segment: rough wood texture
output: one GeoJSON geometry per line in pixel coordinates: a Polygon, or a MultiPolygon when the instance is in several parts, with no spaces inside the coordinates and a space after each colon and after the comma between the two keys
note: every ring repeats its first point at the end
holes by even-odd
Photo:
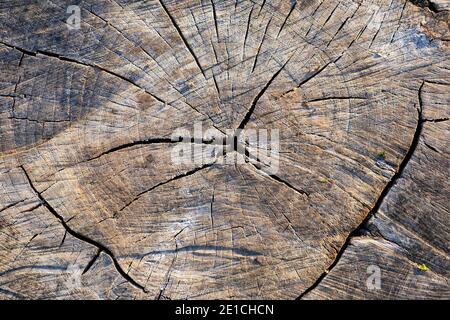
{"type": "MultiPolygon", "coordinates": [[[[0,299],[73,298],[112,299],[313,298],[450,298],[449,278],[449,96],[448,1],[363,0],[253,1],[204,0],[168,1],[107,0],[97,1],[9,1],[0,2],[0,299]],[[216,139],[232,128],[280,129],[280,162],[277,174],[265,174],[255,163],[221,164],[218,156],[201,165],[173,164],[170,154],[177,143],[169,139],[176,129],[192,130],[195,122],[214,129],[216,139]],[[81,29],[68,29],[66,7],[75,4],[81,7],[81,29]],[[368,266],[381,268],[381,288],[373,291],[366,286],[368,266]]],[[[256,151],[250,145],[245,155],[230,148],[225,157],[249,157],[256,151]]],[[[206,148],[206,141],[192,141],[197,147],[206,148]]]]}

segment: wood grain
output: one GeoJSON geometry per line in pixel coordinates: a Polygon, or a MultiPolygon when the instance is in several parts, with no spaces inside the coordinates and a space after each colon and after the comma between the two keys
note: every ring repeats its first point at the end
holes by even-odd
{"type": "MultiPolygon", "coordinates": [[[[352,299],[449,299],[449,237],[449,94],[448,1],[364,0],[244,1],[166,1],[111,0],[91,1],[30,1],[8,0],[0,3],[0,299],[352,299]],[[219,140],[238,129],[277,129],[280,134],[280,156],[278,172],[268,174],[259,168],[261,159],[239,163],[221,161],[233,157],[250,159],[259,149],[251,143],[245,153],[226,145],[226,155],[215,154],[202,163],[173,163],[172,152],[180,143],[170,138],[178,130],[192,131],[197,123],[219,140]],[[381,269],[381,288],[373,291],[366,286],[368,267],[374,265],[381,269]],[[81,29],[69,29],[67,23],[69,4],[81,7],[81,29]]],[[[208,140],[191,140],[191,146],[208,149],[208,140]]]]}

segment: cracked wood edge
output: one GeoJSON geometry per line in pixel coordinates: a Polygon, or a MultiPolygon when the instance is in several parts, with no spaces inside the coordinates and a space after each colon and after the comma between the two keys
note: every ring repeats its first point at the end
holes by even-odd
{"type": "Polygon", "coordinates": [[[447,149],[449,131],[448,118],[426,119],[424,113],[449,113],[448,105],[442,109],[441,102],[448,100],[447,88],[450,84],[439,84],[436,91],[436,84],[424,81],[418,91],[419,109],[418,123],[414,140],[409,153],[400,170],[391,182],[387,191],[380,198],[368,218],[349,237],[333,263],[319,279],[298,298],[301,299],[448,299],[450,295],[448,281],[449,273],[448,234],[443,230],[436,230],[435,220],[449,223],[449,208],[436,206],[443,199],[448,198],[448,188],[445,184],[448,179],[448,172],[444,172],[442,177],[437,177],[433,167],[438,164],[448,168],[449,160],[440,150],[447,149]],[[366,269],[374,265],[381,269],[381,287],[375,290],[368,287],[366,283],[370,274],[366,269]],[[429,192],[429,185],[423,182],[424,177],[428,179],[440,179],[432,184],[438,192],[434,194],[429,192]],[[423,219],[419,222],[411,218],[431,213],[434,220],[423,219]],[[423,89],[427,84],[428,91],[424,108],[423,89]],[[410,217],[398,218],[407,207],[410,217]],[[425,190],[410,187],[422,182],[425,190]],[[431,201],[417,206],[417,199],[431,201]],[[427,269],[421,270],[419,265],[425,265],[427,269]],[[429,139],[433,141],[433,146],[426,142],[429,139]],[[404,277],[399,280],[394,279],[400,275],[404,277]],[[337,289],[344,286],[345,290],[337,289]],[[415,227],[417,223],[424,224],[415,227]]]}

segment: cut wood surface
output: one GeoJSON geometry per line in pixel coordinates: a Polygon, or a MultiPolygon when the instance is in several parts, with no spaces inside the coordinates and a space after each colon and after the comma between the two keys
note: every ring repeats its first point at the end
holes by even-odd
{"type": "MultiPolygon", "coordinates": [[[[449,1],[363,0],[184,0],[140,1],[136,0],[32,1],[9,0],[0,2],[0,299],[414,299],[449,299],[449,227],[450,207],[449,164],[450,118],[449,1]],[[258,147],[250,144],[244,152],[225,144],[225,154],[215,153],[203,163],[173,163],[173,150],[181,143],[170,138],[179,130],[192,132],[196,123],[213,133],[211,139],[217,141],[238,129],[279,130],[279,167],[276,173],[267,173],[256,156],[258,147]],[[80,29],[68,26],[68,5],[80,6],[80,29]],[[369,284],[374,268],[380,272],[380,287],[369,284]],[[220,161],[232,158],[246,158],[247,162],[220,161]]],[[[210,139],[191,140],[192,147],[208,148],[210,139]]]]}

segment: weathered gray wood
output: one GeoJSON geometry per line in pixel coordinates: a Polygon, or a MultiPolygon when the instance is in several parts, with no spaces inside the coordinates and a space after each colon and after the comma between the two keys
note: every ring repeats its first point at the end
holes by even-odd
{"type": "Polygon", "coordinates": [[[448,246],[449,242],[448,226],[449,160],[447,151],[449,146],[449,125],[448,94],[445,83],[439,84],[425,82],[420,92],[422,110],[417,144],[408,163],[384,199],[380,207],[364,227],[359,236],[352,238],[348,247],[331,272],[308,293],[304,298],[351,299],[357,298],[374,299],[408,299],[412,298],[449,299],[450,295],[448,286],[449,272],[448,246]],[[372,265],[379,266],[381,273],[381,290],[369,290],[366,283],[368,277],[367,268],[372,265]]]}
{"type": "MultiPolygon", "coordinates": [[[[449,298],[448,275],[448,234],[449,206],[448,167],[449,99],[448,2],[391,0],[267,1],[138,1],[111,0],[81,2],[81,29],[72,31],[66,24],[68,1],[11,1],[1,2],[0,8],[0,298],[180,299],[245,298],[449,298]],[[220,164],[221,155],[212,157],[206,164],[174,164],[170,155],[177,143],[169,138],[178,129],[192,130],[195,122],[213,130],[216,138],[223,137],[228,129],[278,129],[280,133],[280,168],[276,174],[266,175],[254,163],[220,164]],[[368,265],[381,267],[381,290],[369,290],[366,285],[368,265]]],[[[245,156],[229,148],[226,157],[245,156]]],[[[206,149],[206,141],[192,141],[196,145],[206,149]]],[[[257,153],[250,145],[249,154],[257,153]]]]}

